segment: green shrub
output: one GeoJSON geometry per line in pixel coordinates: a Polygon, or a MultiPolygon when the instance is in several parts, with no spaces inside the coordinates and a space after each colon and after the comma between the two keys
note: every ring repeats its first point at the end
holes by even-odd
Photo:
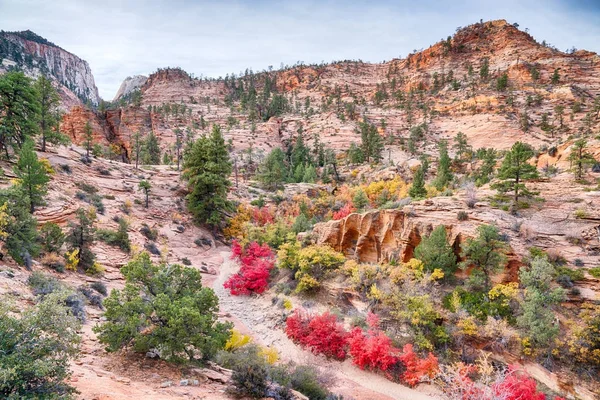
{"type": "Polygon", "coordinates": [[[235,395],[241,397],[248,397],[257,399],[264,398],[268,389],[267,374],[267,370],[265,366],[257,363],[247,363],[236,368],[232,375],[232,382],[233,388],[229,390],[235,395]]]}
{"type": "Polygon", "coordinates": [[[178,265],[157,265],[153,264],[148,253],[143,252],[120,269],[127,281],[124,290],[114,290],[104,301],[106,322],[93,328],[102,344],[107,344],[107,351],[116,351],[126,347],[145,354],[151,349],[160,349],[160,357],[168,361],[179,362],[192,362],[198,359],[205,360],[211,359],[219,349],[223,349],[231,334],[231,323],[217,323],[218,299],[211,288],[202,286],[202,278],[198,270],[178,265]]]}
{"type": "Polygon", "coordinates": [[[109,229],[98,229],[96,232],[96,238],[112,246],[118,247],[125,252],[129,252],[131,249],[131,245],[128,233],[128,225],[124,219],[119,219],[119,229],[116,231],[109,229]]]}
{"type": "Polygon", "coordinates": [[[185,257],[181,259],[181,261],[183,265],[188,266],[192,265],[191,261],[186,257],[185,257]]]}
{"type": "Polygon", "coordinates": [[[598,267],[592,268],[587,271],[594,277],[600,279],[600,266],[598,267]]]}
{"type": "Polygon", "coordinates": [[[156,241],[158,237],[158,231],[155,229],[150,228],[147,224],[144,223],[140,229],[140,233],[148,239],[152,241],[156,241]]]}
{"type": "Polygon", "coordinates": [[[103,282],[99,281],[96,281],[92,283],[91,282],[90,287],[95,290],[99,293],[105,296],[109,293],[108,292],[106,286],[103,282]]]}
{"type": "Polygon", "coordinates": [[[77,333],[79,322],[64,305],[68,295],[64,292],[60,291],[46,296],[35,306],[25,311],[18,317],[11,316],[5,300],[0,301],[0,355],[0,397],[7,399],[70,399],[76,390],[65,382],[70,375],[69,364],[77,356],[80,339],[77,333]]]}
{"type": "Polygon", "coordinates": [[[40,229],[40,240],[43,250],[48,253],[57,252],[60,250],[63,245],[65,240],[65,236],[61,228],[56,223],[48,222],[43,225],[40,229]]]}

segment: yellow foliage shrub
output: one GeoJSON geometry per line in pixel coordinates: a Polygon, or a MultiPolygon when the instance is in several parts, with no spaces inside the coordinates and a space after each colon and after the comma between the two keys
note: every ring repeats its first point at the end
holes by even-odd
{"type": "Polygon", "coordinates": [[[477,336],[479,331],[478,327],[473,316],[469,316],[459,320],[457,326],[459,330],[462,335],[471,336],[477,336]]]}
{"type": "Polygon", "coordinates": [[[252,341],[252,339],[249,335],[245,335],[241,333],[237,330],[233,328],[232,334],[228,341],[226,342],[225,347],[225,351],[232,351],[239,348],[244,346],[252,341]]]}
{"type": "Polygon", "coordinates": [[[264,357],[266,362],[271,365],[275,364],[279,359],[279,355],[276,349],[272,347],[261,347],[259,354],[263,356],[264,357]]]}
{"type": "Polygon", "coordinates": [[[48,159],[44,158],[40,158],[39,161],[43,166],[47,174],[50,175],[55,173],[55,171],[50,163],[48,159]]]}
{"type": "Polygon", "coordinates": [[[387,190],[388,195],[391,201],[393,201],[404,198],[408,196],[408,191],[409,187],[399,176],[391,180],[385,180],[375,181],[370,183],[363,188],[368,197],[371,202],[376,202],[381,195],[384,190],[387,190]]]}
{"type": "Polygon", "coordinates": [[[283,301],[283,305],[286,311],[287,309],[288,311],[293,309],[293,305],[290,299],[286,299],[283,301]]]}
{"type": "Polygon", "coordinates": [[[489,292],[489,296],[490,300],[495,300],[501,297],[505,297],[502,301],[502,305],[507,306],[509,305],[510,300],[516,298],[518,291],[518,282],[511,282],[507,284],[495,284],[489,292]]]}
{"type": "Polygon", "coordinates": [[[67,251],[65,255],[66,257],[66,263],[65,268],[68,270],[76,271],[78,266],[79,260],[78,256],[79,252],[79,249],[75,249],[70,252],[67,251]]]}
{"type": "Polygon", "coordinates": [[[95,261],[92,266],[87,269],[86,272],[87,275],[99,275],[104,272],[104,268],[96,261],[95,261]]]}

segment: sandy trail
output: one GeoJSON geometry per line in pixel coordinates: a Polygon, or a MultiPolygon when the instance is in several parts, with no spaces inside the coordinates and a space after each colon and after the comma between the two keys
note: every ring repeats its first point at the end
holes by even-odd
{"type": "Polygon", "coordinates": [[[212,287],[219,298],[221,312],[230,314],[238,329],[253,336],[257,342],[267,346],[275,347],[278,351],[282,360],[292,361],[314,365],[324,372],[330,374],[335,378],[334,391],[357,400],[431,400],[439,397],[392,382],[379,375],[366,371],[361,370],[353,365],[349,359],[344,362],[331,361],[302,349],[289,340],[281,328],[284,320],[282,311],[273,306],[267,296],[252,297],[240,296],[232,296],[223,288],[223,284],[229,276],[237,271],[239,267],[230,259],[231,251],[220,251],[223,262],[219,268],[219,274],[212,287]]]}

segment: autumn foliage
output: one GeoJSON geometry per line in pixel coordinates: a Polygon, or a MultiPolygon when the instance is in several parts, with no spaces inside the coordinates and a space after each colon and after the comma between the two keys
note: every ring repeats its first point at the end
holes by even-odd
{"type": "Polygon", "coordinates": [[[254,293],[258,294],[264,292],[268,286],[268,281],[270,273],[274,266],[274,254],[267,244],[260,245],[255,242],[249,243],[247,246],[243,247],[235,240],[232,245],[232,259],[238,260],[241,265],[240,270],[229,278],[224,284],[225,288],[229,289],[232,295],[248,295],[254,293]]]}
{"type": "Polygon", "coordinates": [[[348,333],[334,315],[327,312],[320,315],[311,315],[297,310],[288,317],[286,324],[286,334],[294,341],[310,349],[315,353],[342,360],[348,355],[352,356],[353,363],[360,368],[384,373],[390,379],[403,381],[411,385],[415,385],[426,377],[433,378],[438,370],[438,360],[431,352],[426,358],[420,359],[414,351],[412,345],[406,345],[402,351],[393,346],[391,339],[382,331],[378,328],[379,320],[375,314],[369,314],[366,319],[370,328],[366,331],[357,327],[348,333]]]}
{"type": "Polygon", "coordinates": [[[339,210],[333,213],[332,218],[334,220],[338,220],[342,219],[346,217],[350,214],[354,212],[355,212],[355,210],[351,203],[347,203],[339,210]]]}
{"type": "MultiPolygon", "coordinates": [[[[546,400],[546,394],[537,391],[537,385],[536,381],[525,374],[518,371],[517,367],[510,365],[508,371],[508,372],[504,379],[498,383],[493,388],[494,394],[499,397],[506,400],[546,400]]],[[[564,400],[556,396],[554,400],[564,400]]]]}
{"type": "Polygon", "coordinates": [[[298,310],[296,310],[293,314],[288,317],[286,323],[286,334],[294,341],[304,346],[309,348],[316,354],[322,354],[328,357],[342,360],[346,358],[346,350],[348,334],[335,315],[326,312],[320,315],[311,316],[298,310]]]}

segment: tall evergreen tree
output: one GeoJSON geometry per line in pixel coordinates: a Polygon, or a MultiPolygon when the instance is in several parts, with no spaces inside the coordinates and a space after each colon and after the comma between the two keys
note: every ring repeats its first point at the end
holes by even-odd
{"type": "Polygon", "coordinates": [[[24,203],[23,199],[25,195],[20,185],[13,185],[10,188],[0,191],[0,225],[3,225],[1,230],[0,239],[4,241],[4,247],[9,254],[18,264],[30,266],[32,257],[36,257],[40,252],[39,237],[37,229],[37,221],[31,214],[29,209],[24,203]]]}
{"type": "Polygon", "coordinates": [[[223,219],[222,212],[231,208],[231,204],[227,199],[228,190],[231,185],[229,178],[232,168],[227,148],[219,126],[214,125],[210,136],[203,136],[196,141],[184,161],[184,178],[188,181],[189,193],[186,198],[188,208],[198,221],[216,227],[223,219]]]}
{"type": "Polygon", "coordinates": [[[359,131],[361,135],[362,151],[366,162],[374,162],[376,163],[380,161],[382,157],[382,152],[384,147],[383,142],[375,125],[370,123],[366,120],[359,123],[359,131]]]}
{"type": "Polygon", "coordinates": [[[297,136],[296,141],[293,147],[291,155],[291,168],[293,168],[295,173],[296,168],[300,165],[304,165],[312,163],[310,155],[310,151],[308,147],[304,144],[304,140],[303,133],[300,131],[297,136]]]}
{"type": "Polygon", "coordinates": [[[435,185],[437,190],[441,190],[449,184],[453,178],[453,176],[450,170],[450,166],[451,160],[449,156],[448,151],[447,143],[444,139],[439,142],[439,159],[436,179],[435,180],[435,185]]]}
{"type": "Polygon", "coordinates": [[[46,143],[57,144],[64,144],[68,142],[68,138],[60,133],[59,129],[60,115],[59,108],[60,102],[60,98],[57,92],[53,86],[51,81],[42,74],[37,80],[34,85],[40,107],[39,121],[41,140],[41,151],[46,152],[46,143]]]}
{"type": "Polygon", "coordinates": [[[27,139],[20,151],[18,161],[14,168],[14,172],[18,179],[31,214],[35,211],[35,207],[43,204],[43,198],[47,191],[47,185],[49,178],[44,165],[40,162],[34,149],[34,143],[32,139],[27,139]]]}
{"type": "Polygon", "coordinates": [[[95,255],[91,250],[91,246],[95,238],[95,232],[94,223],[96,216],[94,209],[88,210],[80,208],[76,212],[76,220],[69,223],[70,231],[66,239],[68,246],[71,251],[75,251],[78,267],[86,271],[94,265],[95,261],[95,255]]]}
{"type": "Polygon", "coordinates": [[[428,271],[432,271],[435,269],[441,269],[444,273],[446,277],[452,274],[456,269],[456,258],[453,249],[447,241],[445,225],[440,225],[434,229],[428,237],[424,237],[421,242],[415,249],[415,257],[423,262],[424,266],[428,271]]]}
{"type": "Polygon", "coordinates": [[[131,143],[133,155],[132,155],[135,160],[135,168],[137,171],[139,164],[139,162],[142,150],[142,145],[143,143],[141,133],[142,132],[138,131],[132,136],[132,143],[131,143]]]}
{"type": "Polygon", "coordinates": [[[420,165],[416,171],[415,171],[413,179],[412,185],[409,191],[409,195],[412,199],[416,200],[425,198],[427,195],[427,191],[425,187],[425,179],[422,165],[421,167],[420,165]]]}
{"type": "Polygon", "coordinates": [[[498,171],[498,177],[502,181],[493,185],[494,188],[503,193],[509,191],[513,191],[513,204],[515,209],[518,209],[520,196],[526,196],[531,195],[523,181],[530,179],[538,178],[538,173],[536,167],[527,162],[534,154],[533,149],[528,145],[521,142],[516,142],[512,147],[510,151],[506,154],[501,166],[498,171]]]}
{"type": "Polygon", "coordinates": [[[268,155],[262,164],[261,164],[258,176],[258,180],[265,185],[268,189],[273,190],[279,188],[288,178],[287,167],[285,164],[285,155],[282,149],[278,148],[274,148],[268,155]]]}
{"type": "Polygon", "coordinates": [[[573,172],[577,180],[581,180],[584,172],[587,166],[592,165],[596,162],[592,154],[588,152],[586,148],[588,142],[584,139],[580,139],[575,141],[572,147],[571,152],[568,159],[571,163],[573,172]]]}
{"type": "Polygon", "coordinates": [[[89,121],[85,123],[84,130],[84,146],[86,150],[86,157],[89,161],[90,157],[90,151],[92,150],[93,142],[93,131],[90,123],[89,121]]]}
{"type": "Polygon", "coordinates": [[[491,287],[491,276],[502,268],[506,260],[505,252],[507,247],[506,243],[502,241],[497,227],[492,225],[481,225],[477,228],[478,236],[475,238],[468,238],[466,242],[462,245],[462,251],[461,255],[464,261],[460,263],[461,269],[466,269],[472,266],[476,269],[471,273],[472,277],[477,277],[473,274],[483,274],[483,284],[486,294],[491,287]]]}
{"type": "Polygon", "coordinates": [[[19,150],[27,138],[35,135],[39,132],[38,117],[40,110],[40,106],[37,98],[36,91],[31,82],[31,79],[27,77],[21,72],[16,72],[12,71],[0,76],[0,152],[4,152],[7,159],[10,158],[10,150],[17,151],[19,150]]]}
{"type": "Polygon", "coordinates": [[[151,131],[146,138],[144,142],[143,149],[143,160],[144,164],[153,165],[157,165],[161,163],[160,155],[161,157],[161,152],[158,139],[154,132],[155,131],[151,131]]]}

